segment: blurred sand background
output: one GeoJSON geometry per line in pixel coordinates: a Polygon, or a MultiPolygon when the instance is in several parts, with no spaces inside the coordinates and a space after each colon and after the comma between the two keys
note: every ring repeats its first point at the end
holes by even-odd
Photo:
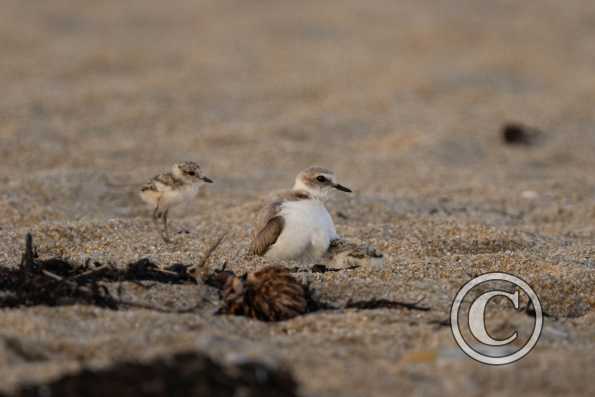
{"type": "MultiPolygon", "coordinates": [[[[163,314],[146,310],[110,311],[87,306],[39,307],[0,311],[0,391],[10,391],[23,382],[46,381],[84,366],[103,367],[124,359],[141,359],[191,349],[204,351],[221,360],[255,359],[289,367],[297,377],[303,396],[595,395],[590,379],[595,369],[595,135],[595,3],[585,0],[520,2],[511,0],[411,1],[228,1],[42,1],[0,0],[0,267],[19,263],[26,231],[32,231],[41,257],[64,256],[79,261],[90,258],[122,264],[147,256],[162,264],[198,262],[211,242],[224,231],[229,236],[211,260],[212,267],[226,260],[235,271],[256,266],[238,259],[247,247],[254,207],[266,192],[290,186],[297,171],[314,163],[336,170],[340,181],[354,189],[354,195],[337,195],[330,204],[340,235],[373,244],[387,255],[384,268],[314,275],[309,280],[325,301],[340,302],[359,298],[424,299],[430,313],[389,310],[317,313],[278,324],[266,324],[242,318],[212,317],[218,297],[204,286],[158,286],[146,291],[132,284],[125,287],[128,296],[171,307],[187,307],[206,295],[214,302],[194,314],[163,314]],[[524,278],[536,289],[548,314],[541,341],[529,357],[509,367],[493,368],[470,361],[455,346],[449,328],[429,323],[446,318],[452,298],[467,279],[487,271],[508,271],[524,278]],[[134,189],[149,177],[186,158],[198,161],[215,181],[192,205],[173,211],[170,226],[179,233],[173,246],[162,243],[134,189]],[[531,147],[513,147],[502,144],[500,126],[511,119],[541,128],[545,139],[531,147]],[[17,354],[3,338],[16,338],[28,354],[17,354]]],[[[492,316],[500,327],[522,327],[531,321],[527,315],[501,310],[492,316]]]]}

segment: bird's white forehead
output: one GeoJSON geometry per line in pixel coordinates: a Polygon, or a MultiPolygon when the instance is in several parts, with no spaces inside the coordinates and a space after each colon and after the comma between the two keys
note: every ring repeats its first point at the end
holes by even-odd
{"type": "Polygon", "coordinates": [[[308,169],[301,172],[300,175],[304,178],[314,178],[320,175],[322,175],[328,178],[334,178],[335,176],[334,172],[330,170],[322,168],[314,167],[309,169],[308,169]]]}
{"type": "Polygon", "coordinates": [[[335,174],[333,173],[322,173],[318,175],[321,175],[327,178],[328,179],[333,179],[335,178],[335,174]]]}
{"type": "Polygon", "coordinates": [[[330,173],[326,172],[315,172],[313,173],[301,174],[300,177],[304,179],[311,179],[315,178],[319,176],[323,176],[329,179],[333,179],[335,176],[335,174],[331,172],[330,173]]]}
{"type": "Polygon", "coordinates": [[[307,186],[313,186],[319,184],[319,183],[316,179],[317,177],[321,175],[325,177],[328,180],[334,183],[335,181],[335,174],[321,173],[320,172],[312,175],[302,175],[300,176],[300,180],[307,186]]]}

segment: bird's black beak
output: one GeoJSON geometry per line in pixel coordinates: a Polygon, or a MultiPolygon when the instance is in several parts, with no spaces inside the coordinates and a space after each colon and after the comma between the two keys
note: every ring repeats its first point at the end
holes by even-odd
{"type": "Polygon", "coordinates": [[[205,177],[202,178],[203,181],[207,183],[214,183],[212,182],[214,181],[209,178],[205,176],[205,177]]]}
{"type": "Polygon", "coordinates": [[[333,187],[341,191],[351,193],[352,191],[352,190],[342,185],[338,184],[334,184],[333,187]]]}

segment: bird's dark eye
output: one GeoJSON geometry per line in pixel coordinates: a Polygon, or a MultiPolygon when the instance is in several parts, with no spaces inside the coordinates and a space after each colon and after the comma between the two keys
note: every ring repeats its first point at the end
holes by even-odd
{"type": "Polygon", "coordinates": [[[318,180],[316,181],[322,182],[326,182],[327,180],[327,178],[321,175],[316,178],[318,180]]]}
{"type": "Polygon", "coordinates": [[[187,173],[191,176],[195,176],[195,172],[194,171],[190,171],[187,173]]]}

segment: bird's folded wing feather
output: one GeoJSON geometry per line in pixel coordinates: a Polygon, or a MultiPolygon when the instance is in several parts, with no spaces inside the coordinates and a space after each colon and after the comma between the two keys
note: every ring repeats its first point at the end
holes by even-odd
{"type": "Polygon", "coordinates": [[[249,249],[249,253],[253,255],[263,256],[277,240],[284,227],[284,221],[283,216],[280,215],[281,206],[281,202],[274,202],[265,206],[261,211],[256,227],[256,231],[249,249]]]}
{"type": "Polygon", "coordinates": [[[163,173],[165,174],[160,174],[154,177],[145,184],[142,188],[143,191],[148,190],[158,191],[169,188],[170,189],[176,187],[180,185],[181,181],[177,179],[170,173],[163,173]]]}
{"type": "Polygon", "coordinates": [[[152,179],[148,181],[141,187],[141,191],[145,192],[146,191],[158,191],[157,187],[153,179],[152,179]]]}
{"type": "Polygon", "coordinates": [[[284,202],[292,202],[311,199],[310,193],[300,190],[292,190],[283,192],[277,194],[275,199],[264,206],[260,211],[252,243],[249,250],[249,254],[264,256],[271,247],[276,242],[284,228],[285,224],[285,220],[281,214],[282,207],[284,202]]]}

